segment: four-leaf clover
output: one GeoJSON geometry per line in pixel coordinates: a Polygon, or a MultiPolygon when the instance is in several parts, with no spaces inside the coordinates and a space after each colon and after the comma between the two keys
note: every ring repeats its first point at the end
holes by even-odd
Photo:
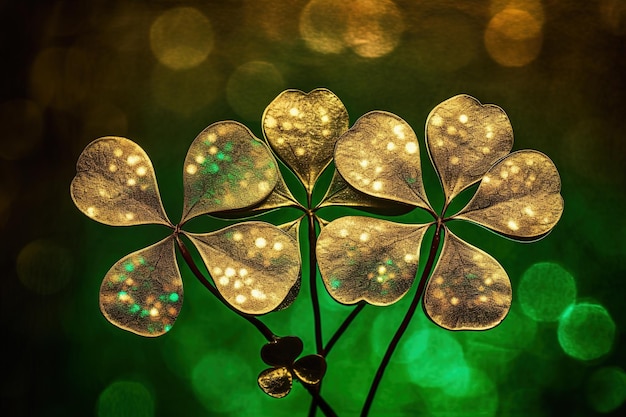
{"type": "Polygon", "coordinates": [[[439,215],[430,205],[423,186],[417,137],[409,125],[396,115],[375,110],[361,117],[337,142],[334,157],[337,170],[349,185],[370,196],[399,202],[428,211],[436,221],[428,224],[401,224],[386,220],[356,216],[343,217],[333,221],[321,231],[317,244],[317,258],[324,283],[331,296],[341,303],[352,304],[363,300],[373,305],[386,305],[396,302],[410,289],[417,271],[421,243],[428,226],[434,224],[445,231],[444,244],[424,293],[423,304],[426,313],[436,324],[451,330],[492,328],[503,320],[511,304],[511,285],[505,270],[493,257],[453,234],[445,224],[453,219],[469,221],[513,239],[524,241],[539,239],[549,233],[561,216],[563,209],[559,175],[552,161],[542,153],[533,150],[511,151],[513,140],[512,127],[504,111],[495,105],[483,105],[469,95],[459,95],[444,101],[433,109],[426,122],[426,142],[429,155],[438,174],[445,196],[444,206],[439,215]],[[456,215],[445,216],[446,209],[454,197],[479,181],[479,187],[470,202],[456,215]]]}

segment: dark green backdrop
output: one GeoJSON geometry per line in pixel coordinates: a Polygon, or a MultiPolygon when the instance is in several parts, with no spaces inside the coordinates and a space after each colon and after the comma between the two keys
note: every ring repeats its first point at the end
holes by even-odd
{"type": "MultiPolygon", "coordinates": [[[[554,231],[545,239],[529,245],[508,241],[475,227],[457,226],[459,235],[496,257],[509,274],[514,291],[512,312],[498,329],[482,333],[450,333],[429,323],[420,309],[386,375],[371,413],[378,416],[587,416],[618,412],[626,392],[626,312],[625,175],[626,7],[620,0],[572,1],[417,1],[264,1],[98,1],[0,2],[1,103],[0,206],[3,341],[2,416],[306,416],[309,396],[299,385],[283,400],[270,399],[256,387],[256,375],[265,367],[257,354],[264,341],[250,326],[217,303],[182,263],[186,302],[173,331],[158,339],[142,338],[115,328],[98,311],[98,290],[103,276],[120,257],[154,242],[167,232],[157,227],[112,228],[91,221],[74,207],[68,190],[80,151],[93,139],[106,135],[126,136],[141,144],[153,161],[166,209],[173,220],[181,214],[182,160],[196,134],[215,121],[233,119],[244,123],[261,138],[260,118],[265,107],[281,90],[326,87],[338,95],[349,111],[351,123],[367,111],[378,109],[394,112],[410,123],[422,141],[425,118],[436,104],[461,92],[500,106],[509,114],[515,134],[514,149],[538,149],[552,158],[561,174],[565,211],[554,231]],[[552,266],[527,288],[549,291],[536,297],[543,303],[574,302],[559,287],[551,300],[550,283],[570,273],[576,285],[575,303],[596,305],[601,314],[585,316],[573,330],[556,321],[535,321],[529,311],[533,293],[524,305],[519,289],[529,267],[546,261],[552,266]],[[559,327],[574,339],[573,351],[591,354],[590,361],[571,357],[558,339],[559,327]],[[449,368],[457,360],[468,366],[449,368]]],[[[389,308],[367,307],[328,358],[330,365],[323,394],[341,416],[357,415],[382,352],[408,304],[408,298],[389,308]]],[[[293,307],[264,319],[280,334],[297,334],[304,339],[306,353],[314,350],[309,292],[305,287],[293,307]]],[[[322,295],[326,338],[350,310],[322,295]]],[[[442,199],[421,143],[427,191],[436,203],[442,199]]]]}

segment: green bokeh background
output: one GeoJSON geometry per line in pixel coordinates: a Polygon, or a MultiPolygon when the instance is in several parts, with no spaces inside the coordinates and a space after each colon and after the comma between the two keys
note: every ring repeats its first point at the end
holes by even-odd
{"type": "MultiPolygon", "coordinates": [[[[504,239],[472,225],[456,225],[455,233],[497,258],[509,274],[514,291],[512,311],[501,326],[486,333],[452,333],[435,327],[419,309],[383,380],[371,414],[377,416],[565,416],[617,415],[624,411],[626,354],[626,306],[625,172],[626,8],[622,0],[572,1],[437,1],[402,1],[362,2],[346,7],[321,7],[312,20],[340,45],[352,37],[336,38],[354,10],[394,9],[381,26],[384,33],[398,33],[397,42],[383,55],[369,58],[358,46],[327,54],[311,48],[300,27],[308,1],[193,1],[0,2],[1,88],[0,215],[2,271],[3,366],[1,415],[11,416],[298,416],[307,414],[309,396],[299,385],[284,400],[269,399],[256,386],[256,375],[265,368],[258,354],[264,340],[254,329],[215,301],[181,262],[186,301],[175,327],[164,337],[148,340],[115,328],[104,319],[97,305],[101,278],[118,259],[163,237],[167,231],[157,226],[114,228],[93,222],[75,208],[68,194],[78,155],[91,140],[104,135],[126,136],[138,142],[153,160],[165,207],[172,220],[180,217],[182,164],[187,148],[197,133],[216,120],[239,120],[261,138],[260,119],[265,106],[283,89],[329,88],[343,100],[352,122],[369,110],[391,111],[408,121],[423,142],[423,125],[432,107],[461,92],[504,108],[516,132],[514,149],[537,149],[551,157],[560,171],[566,211],[548,238],[526,245],[504,239]],[[575,347],[594,358],[574,357],[563,350],[558,321],[541,319],[542,312],[554,317],[554,307],[522,305],[517,291],[527,270],[540,262],[570,274],[575,283],[575,302],[602,306],[606,312],[589,327],[569,324],[575,347]],[[165,11],[182,6],[193,7],[211,23],[178,40],[175,30],[164,39],[209,47],[208,57],[189,69],[171,69],[159,61],[151,49],[150,27],[165,11]],[[535,38],[494,35],[513,56],[533,55],[524,66],[508,67],[485,44],[485,31],[506,6],[526,11],[535,38]]],[[[329,367],[323,394],[341,416],[357,415],[377,365],[410,300],[409,296],[390,308],[367,307],[328,357],[329,367]]],[[[309,292],[305,286],[291,308],[264,318],[276,333],[300,335],[309,354],[314,348],[309,292]]],[[[350,309],[333,303],[321,289],[324,333],[327,339],[350,309]]],[[[421,143],[426,189],[435,206],[443,199],[421,143]]],[[[553,290],[557,306],[572,289],[538,285],[544,301],[553,290]]],[[[206,221],[201,227],[214,229],[224,223],[206,221]]],[[[522,301],[533,300],[525,283],[522,301]]],[[[360,37],[377,32],[371,25],[360,37]]]]}

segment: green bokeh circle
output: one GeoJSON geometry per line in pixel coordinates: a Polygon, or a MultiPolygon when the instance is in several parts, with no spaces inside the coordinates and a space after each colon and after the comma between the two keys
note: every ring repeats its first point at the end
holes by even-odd
{"type": "Polygon", "coordinates": [[[615,336],[616,326],[613,320],[605,308],[599,304],[585,303],[581,303],[570,306],[563,314],[559,322],[557,333],[559,343],[567,355],[580,360],[591,360],[596,359],[606,354],[611,350],[615,336]]]}
{"type": "Polygon", "coordinates": [[[557,321],[568,306],[575,302],[577,290],[575,281],[572,275],[559,265],[551,262],[541,262],[533,265],[526,270],[521,279],[517,292],[520,304],[525,314],[529,317],[537,321],[543,321],[548,322],[557,321]]]}
{"type": "Polygon", "coordinates": [[[626,374],[623,369],[616,367],[604,367],[595,371],[588,380],[586,387],[587,400],[590,406],[596,411],[603,413],[607,413],[617,409],[626,401],[626,374]]]}
{"type": "Polygon", "coordinates": [[[128,381],[116,381],[108,386],[99,396],[97,408],[97,417],[152,417],[155,415],[154,411],[154,401],[152,395],[144,385],[138,382],[128,381]]]}

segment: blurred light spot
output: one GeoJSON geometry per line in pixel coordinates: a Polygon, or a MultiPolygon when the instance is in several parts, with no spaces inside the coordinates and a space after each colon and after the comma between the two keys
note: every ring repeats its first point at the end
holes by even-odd
{"type": "Polygon", "coordinates": [[[96,86],[95,77],[97,65],[97,57],[95,52],[75,47],[66,49],[62,48],[48,48],[40,51],[33,63],[30,76],[30,87],[33,98],[43,107],[49,106],[56,109],[67,110],[77,110],[79,105],[87,99],[96,86]]]}
{"type": "Polygon", "coordinates": [[[191,382],[194,393],[202,405],[210,412],[223,413],[230,412],[234,413],[252,409],[258,409],[256,403],[259,399],[256,390],[248,389],[241,389],[242,381],[255,381],[256,377],[249,366],[248,361],[234,353],[224,350],[207,352],[192,370],[191,382]]]}
{"type": "Polygon", "coordinates": [[[74,266],[74,260],[70,251],[58,245],[53,241],[40,239],[31,242],[22,248],[17,257],[16,262],[16,269],[20,282],[28,289],[38,294],[47,295],[56,293],[68,285],[72,277],[74,266]]]}
{"type": "Polygon", "coordinates": [[[489,377],[479,369],[471,367],[459,368],[457,376],[444,386],[442,388],[445,393],[453,397],[475,397],[492,393],[495,391],[495,386],[489,377]]]}
{"type": "Polygon", "coordinates": [[[564,312],[560,319],[557,332],[559,343],[566,354],[576,359],[587,361],[599,358],[608,353],[612,347],[615,335],[616,327],[614,321],[604,307],[598,304],[584,303],[580,303],[571,306],[564,312]]]}
{"type": "Polygon", "coordinates": [[[302,12],[300,19],[300,33],[309,48],[315,51],[327,54],[330,53],[339,53],[343,51],[345,47],[344,40],[344,34],[347,28],[347,17],[350,12],[350,7],[347,2],[343,2],[331,0],[311,0],[305,7],[302,12]]]}
{"type": "Polygon", "coordinates": [[[541,0],[491,0],[489,10],[491,17],[507,9],[515,9],[522,10],[528,13],[542,25],[545,23],[545,14],[541,0]]]}
{"type": "Polygon", "coordinates": [[[213,48],[214,36],[210,22],[200,11],[191,7],[178,7],[166,11],[153,22],[150,29],[150,46],[156,58],[164,65],[175,70],[187,69],[195,67],[204,61],[213,48]]]}
{"type": "Polygon", "coordinates": [[[526,11],[517,9],[507,8],[494,16],[490,21],[485,31],[484,40],[486,48],[489,54],[498,64],[508,67],[520,67],[529,64],[539,55],[541,49],[543,36],[541,22],[526,11]]]}
{"type": "Polygon", "coordinates": [[[405,28],[403,16],[392,0],[356,0],[350,3],[347,28],[344,37],[345,42],[359,55],[366,58],[375,58],[383,56],[393,51],[396,47],[405,28]]]}
{"type": "Polygon", "coordinates": [[[442,387],[455,380],[466,372],[467,366],[461,345],[450,333],[440,331],[440,329],[430,330],[425,329],[414,332],[407,340],[403,348],[405,352],[410,349],[411,354],[406,354],[407,364],[407,371],[410,381],[417,385],[424,387],[442,387]]]}
{"type": "Polygon", "coordinates": [[[38,105],[34,101],[23,99],[16,99],[0,103],[0,124],[5,132],[0,150],[0,157],[9,160],[14,160],[22,158],[35,148],[41,140],[43,131],[43,115],[38,105]]]}
{"type": "Polygon", "coordinates": [[[238,67],[229,78],[226,88],[226,92],[228,103],[238,115],[247,120],[256,120],[260,119],[266,106],[282,91],[287,87],[281,74],[272,63],[261,61],[250,61],[238,67]]]}
{"type": "Polygon", "coordinates": [[[298,40],[298,15],[308,0],[291,0],[288,2],[278,2],[274,0],[253,0],[244,2],[245,14],[245,26],[255,31],[259,29],[264,36],[272,41],[289,42],[294,42],[298,40]]]}
{"type": "Polygon", "coordinates": [[[544,321],[549,322],[558,320],[561,315],[569,305],[575,302],[577,293],[575,280],[571,274],[559,265],[554,263],[546,262],[535,264],[526,270],[521,279],[517,293],[520,303],[522,309],[527,316],[537,321],[544,321]]]}
{"type": "Polygon", "coordinates": [[[600,0],[600,4],[599,4],[601,20],[612,33],[617,36],[621,36],[626,35],[626,3],[622,0],[600,0]]]}
{"type": "Polygon", "coordinates": [[[191,69],[182,71],[174,71],[162,66],[155,66],[152,74],[151,83],[152,92],[157,103],[166,108],[176,113],[186,116],[192,115],[213,101],[216,93],[219,89],[219,77],[215,70],[206,62],[191,69]]]}
{"type": "Polygon", "coordinates": [[[311,0],[304,9],[300,18],[300,32],[308,47],[315,51],[323,53],[340,53],[346,48],[351,48],[357,54],[366,58],[376,58],[386,55],[395,49],[405,28],[403,16],[393,1],[389,0],[354,0],[350,2],[338,2],[331,0],[311,0]]]}
{"type": "Polygon", "coordinates": [[[151,417],[155,415],[154,408],[154,398],[150,391],[142,384],[138,382],[126,381],[116,381],[108,386],[100,395],[98,399],[97,412],[97,417],[151,417]]]}
{"type": "Polygon", "coordinates": [[[586,386],[587,401],[594,410],[601,413],[609,413],[619,408],[626,400],[626,374],[623,369],[616,367],[604,367],[595,371],[588,380],[586,386]]]}

